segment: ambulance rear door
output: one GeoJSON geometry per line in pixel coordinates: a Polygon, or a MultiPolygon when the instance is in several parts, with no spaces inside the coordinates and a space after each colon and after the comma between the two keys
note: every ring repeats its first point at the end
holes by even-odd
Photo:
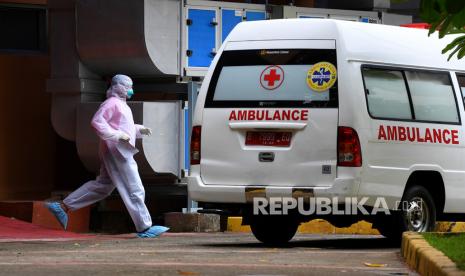
{"type": "Polygon", "coordinates": [[[289,187],[304,187],[331,186],[336,176],[338,117],[338,93],[336,47],[335,40],[282,40],[280,41],[261,41],[229,42],[221,54],[208,88],[202,123],[201,162],[201,176],[205,184],[211,185],[278,186],[289,187]]]}

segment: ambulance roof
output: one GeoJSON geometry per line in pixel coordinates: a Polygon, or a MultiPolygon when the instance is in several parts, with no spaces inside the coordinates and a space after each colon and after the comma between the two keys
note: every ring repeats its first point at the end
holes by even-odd
{"type": "MultiPolygon", "coordinates": [[[[385,25],[325,19],[283,19],[281,20],[273,20],[246,22],[239,24],[228,37],[227,42],[238,41],[277,40],[292,40],[299,39],[303,40],[328,39],[335,39],[339,58],[350,61],[358,61],[366,63],[378,63],[396,66],[428,67],[434,69],[444,69],[465,71],[465,60],[459,61],[454,56],[449,63],[447,60],[448,54],[441,54],[442,49],[457,36],[452,34],[440,40],[437,33],[428,37],[427,30],[385,25]]],[[[273,48],[271,42],[269,48],[273,48]]]]}

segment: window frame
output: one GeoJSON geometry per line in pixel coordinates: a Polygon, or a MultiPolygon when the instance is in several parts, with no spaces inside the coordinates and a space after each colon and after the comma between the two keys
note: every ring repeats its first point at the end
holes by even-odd
{"type": "Polygon", "coordinates": [[[0,53],[5,54],[44,54],[48,53],[49,49],[49,17],[48,9],[46,5],[32,4],[27,4],[5,3],[0,3],[0,8],[9,9],[26,10],[40,12],[44,12],[43,17],[44,18],[38,18],[37,24],[38,40],[38,48],[34,49],[28,49],[6,48],[0,48],[0,53]],[[41,19],[44,21],[40,22],[41,19]]]}
{"type": "Polygon", "coordinates": [[[259,109],[264,108],[309,108],[316,109],[314,108],[331,109],[339,109],[339,72],[336,82],[332,88],[330,88],[330,100],[326,102],[317,101],[313,101],[308,104],[303,104],[302,101],[244,101],[240,100],[230,101],[214,101],[214,95],[221,71],[224,66],[229,66],[224,64],[225,54],[229,55],[234,52],[238,53],[242,52],[247,53],[258,52],[262,50],[278,50],[301,51],[328,51],[327,55],[333,55],[335,61],[330,60],[338,69],[337,58],[337,54],[336,49],[320,49],[298,48],[275,49],[271,47],[264,49],[229,50],[223,52],[216,64],[208,85],[204,108],[255,108],[259,109]]]}
{"type": "Polygon", "coordinates": [[[454,74],[455,78],[457,81],[458,88],[460,92],[461,97],[464,109],[465,111],[465,103],[464,92],[461,88],[459,81],[459,79],[457,78],[461,77],[465,78],[465,72],[450,72],[454,74]]]}
{"type": "Polygon", "coordinates": [[[364,91],[366,105],[367,111],[371,119],[379,120],[408,122],[421,123],[439,124],[448,125],[461,125],[461,114],[457,99],[456,89],[451,75],[451,71],[445,70],[436,70],[420,69],[403,67],[391,66],[376,65],[368,64],[362,64],[360,67],[360,71],[362,79],[364,91]],[[457,113],[458,117],[458,122],[444,122],[440,121],[420,120],[416,119],[414,107],[410,89],[407,78],[405,73],[406,71],[427,73],[436,74],[447,74],[453,94],[457,113]],[[369,107],[367,91],[364,74],[364,69],[371,69],[391,71],[397,71],[401,72],[403,77],[406,88],[408,98],[412,116],[412,119],[406,119],[386,118],[373,116],[370,112],[369,107]]]}

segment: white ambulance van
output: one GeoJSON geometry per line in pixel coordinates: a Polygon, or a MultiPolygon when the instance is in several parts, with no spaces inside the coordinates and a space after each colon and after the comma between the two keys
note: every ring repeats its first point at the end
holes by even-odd
{"type": "Polygon", "coordinates": [[[404,230],[423,232],[431,230],[439,219],[463,219],[465,212],[465,151],[463,90],[465,86],[465,61],[448,60],[440,52],[451,39],[437,39],[437,35],[427,36],[427,31],[400,27],[322,19],[292,19],[241,23],[232,31],[215,58],[201,87],[195,110],[191,145],[191,169],[187,184],[190,197],[208,207],[241,214],[258,240],[267,243],[284,243],[292,239],[300,223],[315,218],[318,214],[306,216],[296,211],[280,215],[253,214],[254,198],[320,198],[357,198],[370,211],[381,201],[391,212],[372,215],[329,215],[322,217],[337,226],[347,226],[361,219],[369,221],[385,236],[398,239],[404,230]]]}

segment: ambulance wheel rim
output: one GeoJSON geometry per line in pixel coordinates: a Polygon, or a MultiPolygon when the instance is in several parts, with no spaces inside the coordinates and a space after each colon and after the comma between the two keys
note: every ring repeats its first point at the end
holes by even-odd
{"type": "Polygon", "coordinates": [[[408,207],[406,211],[406,221],[408,226],[408,230],[418,232],[426,232],[430,223],[429,208],[425,201],[419,197],[413,197],[408,203],[408,207]]]}

